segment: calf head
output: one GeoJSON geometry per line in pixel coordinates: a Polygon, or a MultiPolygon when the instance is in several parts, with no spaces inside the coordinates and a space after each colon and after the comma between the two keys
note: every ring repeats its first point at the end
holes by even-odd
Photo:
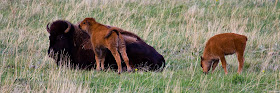
{"type": "Polygon", "coordinates": [[[204,59],[201,55],[201,66],[203,70],[204,73],[207,74],[211,67],[212,61],[207,59],[204,59]]]}
{"type": "Polygon", "coordinates": [[[90,30],[91,25],[93,28],[99,27],[95,24],[98,24],[95,20],[94,18],[85,18],[81,23],[80,21],[79,28],[83,30],[89,34],[93,33],[91,31],[93,30],[90,30]]]}
{"type": "Polygon", "coordinates": [[[213,66],[214,62],[218,62],[220,60],[218,59],[213,59],[203,58],[201,55],[201,66],[203,70],[204,73],[207,74],[211,68],[212,67],[213,68],[214,64],[213,66]]]}

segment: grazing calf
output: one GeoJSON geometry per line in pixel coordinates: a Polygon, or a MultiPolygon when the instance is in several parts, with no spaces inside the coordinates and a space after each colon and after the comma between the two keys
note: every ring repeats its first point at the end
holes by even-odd
{"type": "Polygon", "coordinates": [[[91,39],[92,46],[95,54],[96,66],[97,64],[96,70],[99,71],[100,69],[100,63],[98,62],[101,62],[101,68],[104,69],[104,64],[106,53],[106,49],[109,49],[114,57],[116,61],[118,68],[118,73],[121,73],[122,71],[121,60],[119,52],[120,52],[122,57],[125,62],[128,71],[132,71],[132,70],[129,64],[129,58],[127,57],[125,41],[120,33],[119,29],[114,27],[110,28],[109,28],[106,26],[97,22],[96,22],[94,18],[86,18],[80,23],[79,27],[90,35],[91,39]]]}
{"type": "Polygon", "coordinates": [[[230,55],[236,53],[239,62],[238,73],[240,74],[242,70],[244,62],[244,56],[243,58],[245,48],[246,46],[247,37],[246,36],[233,33],[222,33],[224,34],[219,34],[212,37],[207,41],[203,54],[203,55],[201,58],[201,67],[203,68],[203,72],[207,74],[211,67],[212,65],[212,74],[218,64],[220,58],[225,74],[227,74],[228,73],[226,68],[226,64],[225,55],[230,55]]]}

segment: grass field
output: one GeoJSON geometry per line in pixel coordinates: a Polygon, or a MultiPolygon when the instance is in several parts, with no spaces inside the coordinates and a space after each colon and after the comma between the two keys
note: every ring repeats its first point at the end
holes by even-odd
{"type": "Polygon", "coordinates": [[[217,93],[222,92],[280,92],[280,3],[275,0],[1,0],[0,5],[0,93],[9,92],[60,92],[64,93],[71,92],[75,93],[80,92],[123,92],[130,93],[134,92],[138,93],[163,92],[213,92],[217,93]],[[101,23],[119,27],[132,32],[138,35],[165,57],[167,65],[163,72],[147,72],[125,73],[119,75],[115,72],[110,71],[104,72],[73,70],[63,67],[57,67],[54,61],[46,55],[49,44],[48,37],[49,35],[45,28],[47,23],[60,19],[68,20],[73,23],[83,20],[86,17],[94,17],[97,21],[101,23]],[[207,75],[204,75],[200,66],[200,57],[204,49],[204,45],[209,38],[216,34],[230,32],[246,35],[248,39],[245,54],[245,65],[242,74],[238,75],[237,72],[238,63],[235,55],[226,56],[229,74],[225,75],[220,62],[215,72],[207,75]]]}

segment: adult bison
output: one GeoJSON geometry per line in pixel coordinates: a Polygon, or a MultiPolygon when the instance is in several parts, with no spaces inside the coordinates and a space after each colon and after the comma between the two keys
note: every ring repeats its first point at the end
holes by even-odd
{"type": "MultiPolygon", "coordinates": [[[[71,68],[89,69],[90,69],[96,66],[95,65],[94,53],[91,47],[90,38],[88,34],[82,31],[77,27],[79,26],[74,25],[67,21],[63,20],[55,20],[49,27],[49,23],[46,28],[50,35],[49,37],[50,43],[50,45],[48,51],[49,56],[54,59],[58,65],[63,65],[67,64],[64,62],[69,62],[71,68]]],[[[161,55],[152,47],[148,45],[140,38],[136,35],[132,33],[126,31],[122,31],[121,33],[124,37],[126,43],[127,49],[127,54],[130,60],[130,65],[134,68],[150,70],[155,71],[162,70],[165,66],[165,61],[162,55],[161,55]]],[[[107,53],[105,61],[105,68],[111,67],[112,69],[116,69],[117,67],[116,62],[114,58],[111,53],[107,50],[107,53]]]]}

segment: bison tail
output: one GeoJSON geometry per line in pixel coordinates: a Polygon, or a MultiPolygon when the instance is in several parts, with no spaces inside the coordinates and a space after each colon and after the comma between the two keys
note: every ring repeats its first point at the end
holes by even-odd
{"type": "Polygon", "coordinates": [[[115,29],[113,29],[109,31],[105,37],[106,38],[110,37],[110,36],[113,32],[117,32],[116,33],[119,37],[119,31],[115,29]]]}

